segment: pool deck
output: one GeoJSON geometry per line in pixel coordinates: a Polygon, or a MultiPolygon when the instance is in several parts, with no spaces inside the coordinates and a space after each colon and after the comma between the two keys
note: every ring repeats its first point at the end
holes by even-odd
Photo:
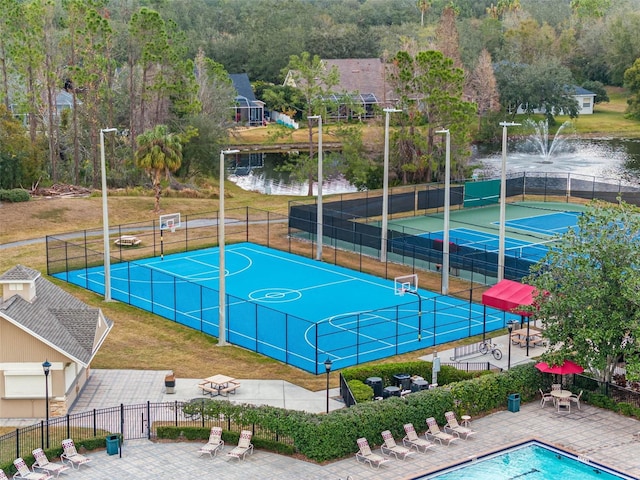
{"type": "Polygon", "coordinates": [[[131,440],[124,443],[121,459],[118,455],[108,456],[104,450],[87,453],[93,462],[69,474],[76,480],[95,480],[119,478],[155,479],[190,478],[212,478],[241,480],[258,478],[279,480],[318,479],[346,479],[349,475],[353,480],[376,479],[409,479],[465,459],[534,437],[540,440],[606,464],[631,476],[640,478],[640,458],[637,453],[640,444],[632,435],[640,430],[640,422],[584,404],[582,410],[572,409],[571,413],[558,413],[549,405],[542,409],[537,401],[522,406],[519,412],[503,411],[472,420],[470,425],[477,433],[468,440],[460,440],[449,446],[435,446],[425,453],[417,453],[404,460],[391,460],[377,470],[357,462],[353,456],[324,465],[319,465],[276,454],[258,450],[241,462],[223,454],[232,448],[226,445],[224,451],[213,459],[208,456],[198,457],[197,450],[201,442],[153,442],[146,440],[131,440]]]}

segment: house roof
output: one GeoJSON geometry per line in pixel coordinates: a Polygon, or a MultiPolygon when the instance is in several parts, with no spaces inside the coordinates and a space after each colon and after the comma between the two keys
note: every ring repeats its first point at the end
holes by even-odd
{"type": "Polygon", "coordinates": [[[239,96],[246,98],[250,102],[256,101],[256,98],[250,83],[248,75],[245,73],[241,73],[239,74],[229,74],[231,81],[239,96]]]}
{"type": "Polygon", "coordinates": [[[596,96],[596,94],[584,88],[579,86],[574,86],[575,91],[574,95],[587,96],[596,96]]]}
{"type": "Polygon", "coordinates": [[[30,302],[18,295],[14,295],[7,299],[0,298],[0,316],[53,348],[84,366],[88,366],[113,326],[113,322],[102,315],[100,309],[90,307],[41,276],[38,271],[19,265],[0,275],[1,283],[35,280],[36,297],[30,302]],[[101,320],[106,322],[106,328],[99,330],[101,320]]]}

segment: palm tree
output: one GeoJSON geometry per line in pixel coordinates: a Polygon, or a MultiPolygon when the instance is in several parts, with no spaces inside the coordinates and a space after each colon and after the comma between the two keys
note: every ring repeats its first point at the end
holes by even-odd
{"type": "Polygon", "coordinates": [[[417,6],[421,13],[421,26],[424,26],[424,16],[427,10],[429,10],[431,2],[427,0],[417,0],[417,6]]]}
{"type": "Polygon", "coordinates": [[[137,141],[138,147],[135,153],[134,158],[137,166],[145,170],[152,179],[155,192],[155,197],[154,212],[158,213],[160,209],[161,185],[161,177],[164,172],[168,176],[169,172],[175,172],[180,168],[182,160],[182,145],[180,136],[173,133],[168,133],[168,129],[166,125],[157,125],[152,129],[146,131],[137,137],[137,141]]]}

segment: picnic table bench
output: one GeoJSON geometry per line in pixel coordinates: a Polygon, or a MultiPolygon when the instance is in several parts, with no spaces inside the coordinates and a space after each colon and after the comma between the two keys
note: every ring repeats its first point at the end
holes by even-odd
{"type": "Polygon", "coordinates": [[[119,246],[138,246],[141,242],[141,240],[137,237],[133,235],[121,235],[121,236],[114,240],[114,243],[119,246]]]}

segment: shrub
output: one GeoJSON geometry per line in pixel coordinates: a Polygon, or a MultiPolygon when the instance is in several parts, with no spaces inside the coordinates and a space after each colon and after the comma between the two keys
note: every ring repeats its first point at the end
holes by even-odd
{"type": "Polygon", "coordinates": [[[13,202],[13,203],[22,202],[26,202],[30,200],[30,194],[26,190],[22,189],[16,189],[18,188],[9,190],[0,189],[0,201],[13,202]]]}
{"type": "Polygon", "coordinates": [[[368,385],[364,384],[362,381],[354,379],[348,382],[348,385],[355,399],[358,403],[366,401],[370,401],[373,399],[374,393],[373,389],[368,385]]]}

